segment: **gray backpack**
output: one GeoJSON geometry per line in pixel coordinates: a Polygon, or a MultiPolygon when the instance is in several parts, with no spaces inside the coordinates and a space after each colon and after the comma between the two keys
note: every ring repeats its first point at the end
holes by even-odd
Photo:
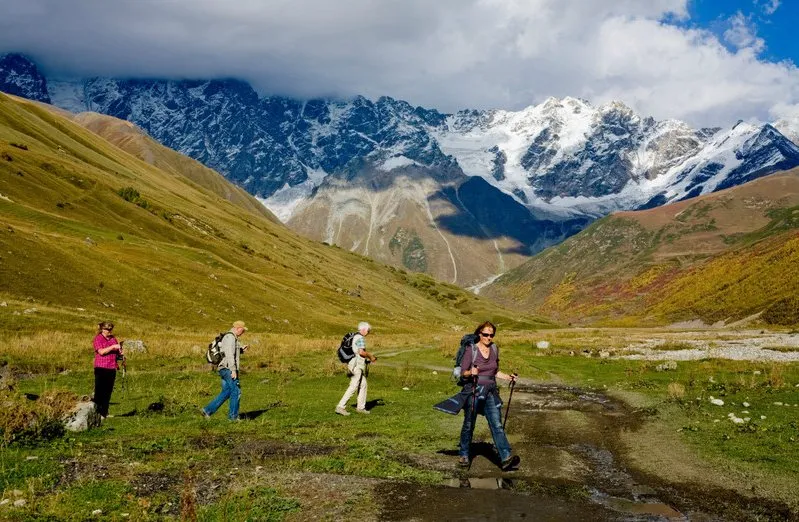
{"type": "Polygon", "coordinates": [[[233,332],[222,332],[216,336],[212,342],[208,346],[206,353],[206,358],[207,362],[214,365],[218,365],[223,359],[225,355],[221,346],[221,342],[225,335],[229,334],[233,335],[233,332]]]}

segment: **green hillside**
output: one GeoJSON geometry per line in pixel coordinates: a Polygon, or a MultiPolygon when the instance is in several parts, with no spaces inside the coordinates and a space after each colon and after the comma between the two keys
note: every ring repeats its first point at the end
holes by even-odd
{"type": "Polygon", "coordinates": [[[779,324],[799,324],[799,207],[799,170],[795,169],[721,192],[645,211],[617,213],[600,220],[584,231],[499,278],[484,294],[516,308],[551,315],[560,320],[581,323],[603,322],[613,324],[660,324],[683,320],[700,319],[707,323],[722,321],[727,323],[761,313],[764,321],[779,324]]]}
{"type": "MultiPolygon", "coordinates": [[[[316,334],[337,331],[363,318],[379,325],[383,331],[405,332],[417,330],[420,324],[445,328],[490,317],[509,323],[517,316],[451,285],[438,283],[427,277],[381,266],[364,257],[301,238],[274,220],[273,216],[216,173],[153,143],[146,143],[134,128],[126,139],[132,155],[60,114],[40,105],[0,94],[0,302],[0,328],[9,332],[30,329],[83,329],[101,319],[170,328],[214,330],[238,317],[262,331],[316,334]]],[[[80,116],[77,120],[116,141],[125,133],[105,131],[129,125],[80,116]]],[[[522,319],[522,325],[535,326],[540,322],[522,319]]]]}

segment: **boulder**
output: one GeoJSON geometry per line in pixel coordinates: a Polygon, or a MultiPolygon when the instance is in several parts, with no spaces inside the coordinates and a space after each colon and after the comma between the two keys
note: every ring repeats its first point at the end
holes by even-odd
{"type": "Polygon", "coordinates": [[[133,353],[146,353],[147,350],[144,341],[140,340],[124,340],[122,343],[123,348],[128,354],[133,353]]]}
{"type": "Polygon", "coordinates": [[[64,418],[65,429],[73,432],[86,431],[92,428],[100,426],[101,420],[101,416],[97,413],[95,403],[90,401],[83,401],[76,404],[73,408],[64,418]]]}
{"type": "Polygon", "coordinates": [[[668,361],[663,363],[656,366],[656,371],[659,372],[669,371],[673,371],[677,369],[677,365],[676,361],[668,361]]]}
{"type": "Polygon", "coordinates": [[[13,391],[15,383],[15,379],[10,365],[4,363],[0,368],[0,391],[7,390],[13,391]]]}
{"type": "Polygon", "coordinates": [[[536,342],[536,347],[540,349],[547,349],[550,347],[550,343],[547,341],[543,340],[536,342]]]}

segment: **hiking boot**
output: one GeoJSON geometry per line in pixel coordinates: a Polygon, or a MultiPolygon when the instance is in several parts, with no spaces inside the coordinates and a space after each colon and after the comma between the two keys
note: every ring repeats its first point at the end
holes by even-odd
{"type": "Polygon", "coordinates": [[[335,413],[341,415],[345,416],[349,416],[350,414],[345,408],[341,407],[336,407],[335,409],[335,413]]]}
{"type": "Polygon", "coordinates": [[[460,456],[458,460],[458,465],[463,468],[468,467],[469,467],[470,463],[469,457],[464,456],[460,456]]]}
{"type": "Polygon", "coordinates": [[[199,411],[202,416],[206,419],[210,419],[211,415],[206,412],[207,411],[203,409],[205,408],[200,408],[199,411]]]}
{"type": "Polygon", "coordinates": [[[520,463],[520,457],[515,455],[507,458],[506,460],[502,461],[501,468],[504,471],[509,471],[515,468],[517,468],[520,463]]]}
{"type": "Polygon", "coordinates": [[[372,413],[368,410],[364,409],[356,409],[356,412],[362,414],[368,414],[372,413]]]}

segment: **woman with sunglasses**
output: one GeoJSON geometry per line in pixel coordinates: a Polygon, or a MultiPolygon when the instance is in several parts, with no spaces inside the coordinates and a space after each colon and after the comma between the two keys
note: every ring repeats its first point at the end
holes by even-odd
{"type": "Polygon", "coordinates": [[[100,322],[98,326],[98,333],[95,337],[93,343],[95,357],[94,362],[94,371],[95,381],[93,401],[96,405],[98,414],[104,419],[108,416],[108,411],[117,371],[117,360],[123,356],[122,344],[113,335],[114,324],[110,322],[100,322]]]}
{"type": "Polygon", "coordinates": [[[460,436],[459,465],[465,467],[470,465],[470,446],[473,435],[477,413],[481,413],[486,417],[503,470],[508,470],[517,466],[520,460],[518,456],[513,456],[501,421],[501,408],[502,404],[496,384],[496,378],[515,381],[516,376],[499,371],[499,361],[498,348],[493,341],[497,326],[487,321],[477,327],[474,334],[477,338],[476,344],[467,347],[461,363],[462,376],[469,381],[465,386],[462,393],[471,395],[464,405],[464,419],[460,436]]]}

